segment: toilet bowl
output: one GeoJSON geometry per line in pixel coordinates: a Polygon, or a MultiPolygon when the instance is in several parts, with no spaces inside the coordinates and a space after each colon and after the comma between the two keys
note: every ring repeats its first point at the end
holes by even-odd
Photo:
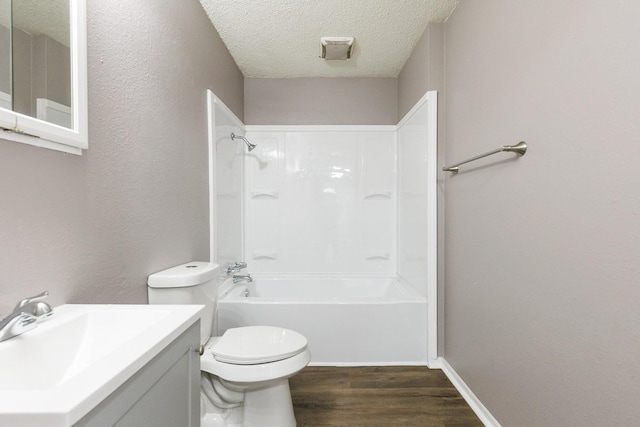
{"type": "MultiPolygon", "coordinates": [[[[288,379],[307,365],[311,357],[305,337],[296,332],[280,328],[259,326],[228,329],[221,337],[212,337],[207,343],[201,359],[201,371],[214,375],[228,391],[244,393],[242,411],[243,426],[296,426],[291,400],[288,379]]],[[[227,403],[232,403],[234,397],[225,399],[227,403]]],[[[202,427],[209,427],[205,422],[202,427]]],[[[222,394],[218,389],[218,397],[222,394]]]]}
{"type": "Polygon", "coordinates": [[[149,304],[204,304],[205,308],[201,323],[201,344],[205,345],[201,358],[201,427],[295,427],[296,423],[289,388],[288,379],[305,367],[311,358],[304,335],[287,329],[267,326],[254,326],[228,329],[222,336],[212,336],[215,329],[215,304],[216,300],[218,265],[211,263],[191,262],[148,276],[149,304]]]}

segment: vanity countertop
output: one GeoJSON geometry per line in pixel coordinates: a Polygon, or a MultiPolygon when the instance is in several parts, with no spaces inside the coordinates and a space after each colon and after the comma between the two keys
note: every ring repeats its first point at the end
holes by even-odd
{"type": "Polygon", "coordinates": [[[199,319],[203,306],[193,305],[69,305],[55,307],[53,316],[39,323],[38,327],[21,335],[0,343],[0,426],[69,426],[78,421],[113,392],[199,319]]]}

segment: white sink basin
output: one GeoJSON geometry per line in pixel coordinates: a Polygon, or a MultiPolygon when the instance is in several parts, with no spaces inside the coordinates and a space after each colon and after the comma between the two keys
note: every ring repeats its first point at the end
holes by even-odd
{"type": "Polygon", "coordinates": [[[0,426],[68,426],[78,421],[148,362],[199,318],[202,306],[160,305],[64,305],[54,309],[54,315],[39,324],[37,328],[12,339],[0,343],[0,426]]]}

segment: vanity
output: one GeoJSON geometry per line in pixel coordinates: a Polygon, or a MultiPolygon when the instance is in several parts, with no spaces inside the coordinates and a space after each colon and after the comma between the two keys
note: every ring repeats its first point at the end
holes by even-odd
{"type": "Polygon", "coordinates": [[[52,316],[39,323],[37,328],[0,343],[0,425],[16,427],[45,426],[49,427],[90,426],[200,426],[199,400],[200,370],[200,313],[203,306],[189,305],[64,305],[55,308],[52,316]]]}

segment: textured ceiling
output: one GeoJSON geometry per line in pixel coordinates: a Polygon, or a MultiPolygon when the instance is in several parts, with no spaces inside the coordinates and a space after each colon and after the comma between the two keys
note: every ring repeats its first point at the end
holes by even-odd
{"type": "Polygon", "coordinates": [[[199,0],[245,77],[270,78],[315,77],[394,77],[398,75],[429,22],[444,22],[454,10],[458,0],[199,0]],[[339,37],[356,37],[352,58],[346,61],[327,61],[320,59],[320,40],[322,36],[339,37]]]}

